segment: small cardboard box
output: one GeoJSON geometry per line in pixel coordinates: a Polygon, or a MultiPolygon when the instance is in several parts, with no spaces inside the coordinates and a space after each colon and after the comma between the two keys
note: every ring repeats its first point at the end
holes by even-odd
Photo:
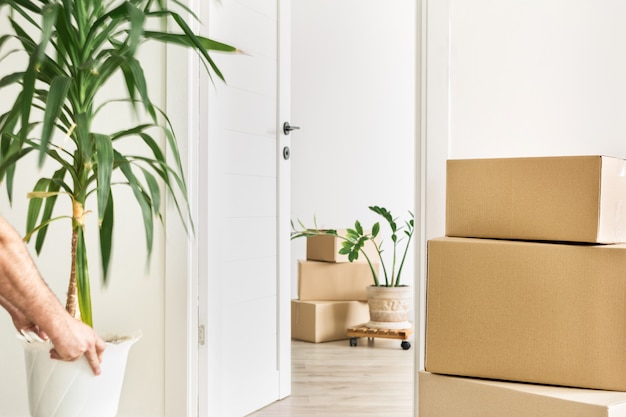
{"type": "MultiPolygon", "coordinates": [[[[330,262],[349,262],[348,255],[344,255],[337,253],[342,247],[343,239],[337,236],[327,235],[319,235],[315,236],[307,237],[306,244],[306,260],[330,262]]],[[[379,258],[376,248],[372,241],[368,240],[362,248],[372,262],[378,262],[379,258]]],[[[359,258],[354,262],[367,262],[365,256],[359,252],[359,258]]],[[[346,229],[338,229],[337,233],[341,236],[345,235],[346,229]]]]}
{"type": "Polygon", "coordinates": [[[602,243],[626,242],[626,160],[602,156],[573,156],[567,157],[512,158],[452,160],[447,161],[446,217],[446,236],[602,243]]]}
{"type": "Polygon", "coordinates": [[[476,379],[453,377],[419,372],[419,416],[424,417],[571,417],[577,416],[592,417],[626,417],[626,393],[622,392],[591,390],[550,386],[491,381],[476,379]]]}
{"type": "Polygon", "coordinates": [[[317,343],[330,341],[347,339],[347,328],[367,322],[369,319],[369,312],[367,302],[357,301],[310,301],[292,300],[291,315],[291,323],[292,339],[301,340],[317,343]]]}
{"type": "MultiPolygon", "coordinates": [[[[367,263],[335,263],[299,260],[298,265],[298,299],[305,301],[352,301],[356,300],[363,301],[367,300],[366,288],[374,283],[370,268],[367,263]]],[[[374,268],[378,272],[378,264],[374,264],[374,268]]]]}
{"type": "Polygon", "coordinates": [[[428,242],[427,310],[426,325],[426,371],[443,374],[585,388],[626,391],[626,244],[600,245],[562,244],[463,238],[438,238],[428,242]]]}

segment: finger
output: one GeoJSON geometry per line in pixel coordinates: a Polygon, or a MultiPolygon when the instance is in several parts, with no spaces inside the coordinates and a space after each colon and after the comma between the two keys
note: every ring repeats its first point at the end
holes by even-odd
{"type": "Polygon", "coordinates": [[[49,339],[49,337],[46,332],[40,329],[38,329],[38,334],[44,341],[48,341],[49,339]]]}
{"type": "Polygon", "coordinates": [[[101,361],[99,357],[95,352],[96,351],[89,351],[85,352],[85,356],[92,370],[95,375],[99,375],[101,374],[101,370],[100,365],[101,361]]]}
{"type": "Polygon", "coordinates": [[[38,341],[45,341],[50,340],[48,336],[44,331],[40,329],[38,325],[34,324],[25,329],[28,333],[33,333],[30,335],[40,339],[42,339],[38,341]]]}
{"type": "Polygon", "coordinates": [[[99,361],[102,362],[102,357],[103,353],[106,348],[106,344],[105,343],[102,339],[98,338],[96,342],[96,344],[95,348],[98,358],[99,361]]]}
{"type": "Polygon", "coordinates": [[[56,350],[57,349],[51,349],[50,352],[50,357],[53,359],[60,360],[62,359],[56,350]]]}

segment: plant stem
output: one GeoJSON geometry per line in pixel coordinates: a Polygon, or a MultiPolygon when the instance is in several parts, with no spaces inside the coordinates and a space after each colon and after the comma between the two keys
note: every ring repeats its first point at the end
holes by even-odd
{"type": "Polygon", "coordinates": [[[71,262],[70,275],[66,303],[66,309],[70,315],[78,319],[81,319],[78,296],[77,269],[78,244],[80,229],[84,227],[84,205],[79,201],[73,198],[72,203],[73,207],[72,228],[71,253],[71,262]]]}
{"type": "MultiPolygon", "coordinates": [[[[391,286],[389,284],[389,280],[386,267],[385,268],[385,264],[383,260],[382,251],[380,247],[373,238],[371,239],[370,239],[376,250],[378,254],[380,260],[380,264],[383,270],[383,272],[385,280],[385,286],[387,287],[391,286]]],[[[379,286],[378,282],[376,285],[379,286]]],[[[363,250],[362,253],[364,253],[363,250]]]]}
{"type": "Polygon", "coordinates": [[[375,286],[379,286],[379,280],[376,272],[371,261],[365,251],[361,250],[361,252],[364,256],[366,259],[371,271],[373,277],[374,283],[375,286]]]}
{"type": "Polygon", "coordinates": [[[66,309],[69,314],[78,319],[80,318],[78,307],[76,272],[76,258],[77,252],[78,230],[73,219],[71,247],[71,264],[70,277],[66,301],[66,309]]]}

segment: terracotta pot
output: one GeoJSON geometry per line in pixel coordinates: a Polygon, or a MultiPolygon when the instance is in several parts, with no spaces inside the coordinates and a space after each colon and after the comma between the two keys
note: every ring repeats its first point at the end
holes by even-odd
{"type": "Polygon", "coordinates": [[[48,342],[28,342],[23,340],[25,352],[30,417],[113,417],[117,415],[119,402],[129,349],[141,337],[137,335],[118,342],[107,342],[101,366],[102,372],[100,376],[94,376],[85,356],[74,362],[67,362],[51,359],[49,352],[53,345],[48,342]]]}
{"type": "Polygon", "coordinates": [[[367,294],[370,317],[367,327],[374,328],[397,329],[407,329],[413,327],[409,321],[413,303],[413,291],[411,287],[407,286],[391,287],[371,286],[367,288],[367,294]]]}

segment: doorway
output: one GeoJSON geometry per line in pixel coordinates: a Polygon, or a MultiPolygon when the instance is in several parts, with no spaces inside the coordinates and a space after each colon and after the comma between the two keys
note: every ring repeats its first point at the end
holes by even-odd
{"type": "MultiPolygon", "coordinates": [[[[320,226],[334,227],[351,226],[357,218],[365,225],[376,221],[376,215],[368,210],[369,204],[387,207],[395,215],[403,217],[408,210],[415,212],[416,181],[415,148],[417,142],[416,113],[417,12],[415,0],[384,2],[373,0],[292,0],[292,121],[303,128],[292,135],[292,218],[311,224],[315,216],[320,226]]],[[[297,260],[304,257],[304,240],[295,240],[292,245],[292,297],[297,297],[297,260]]],[[[413,259],[405,273],[415,277],[413,259]]]]}
{"type": "MultiPolygon", "coordinates": [[[[292,34],[292,117],[273,117],[277,120],[287,120],[303,129],[290,135],[292,172],[292,207],[290,218],[300,218],[307,221],[315,217],[326,225],[351,225],[357,217],[365,223],[371,222],[367,208],[370,204],[384,205],[398,215],[415,207],[416,85],[416,6],[412,0],[399,0],[391,4],[368,0],[318,0],[314,2],[291,0],[292,34]]],[[[188,361],[199,361],[201,375],[187,374],[187,380],[193,389],[195,376],[200,378],[222,367],[224,355],[237,359],[228,349],[238,342],[221,336],[227,330],[218,322],[219,346],[216,342],[216,328],[211,326],[207,344],[200,347],[198,358],[194,358],[192,343],[195,339],[193,317],[188,330],[190,344],[188,361]]],[[[211,260],[198,253],[200,264],[190,266],[200,278],[208,276],[220,285],[237,284],[237,279],[227,280],[218,274],[223,270],[224,257],[218,258],[216,252],[210,250],[211,260]],[[214,270],[206,271],[209,262],[214,270]]],[[[211,381],[200,382],[200,410],[206,410],[226,401],[220,379],[213,376],[211,381]]],[[[272,1],[243,0],[236,2],[207,2],[213,5],[234,5],[259,16],[258,5],[271,5],[272,1]]],[[[228,308],[217,292],[211,291],[209,302],[200,306],[221,313],[228,308]]],[[[208,26],[241,27],[225,20],[214,21],[220,14],[213,13],[208,26]]],[[[215,230],[215,217],[206,216],[213,224],[198,224],[205,236],[215,230]]],[[[303,253],[298,241],[291,246],[293,254],[291,265],[303,253]]],[[[409,260],[405,272],[407,276],[416,276],[415,260],[409,260]]],[[[291,299],[297,296],[295,281],[298,277],[291,269],[291,299]]],[[[214,202],[197,201],[197,210],[201,211],[214,202]]],[[[201,171],[207,168],[206,160],[201,159],[195,169],[201,171]]],[[[206,198],[208,188],[198,191],[198,199],[206,198]]],[[[190,415],[197,413],[191,400],[188,404],[190,415]]],[[[256,378],[256,381],[275,380],[275,376],[256,378]]],[[[225,160],[212,160],[212,166],[223,165],[225,160]]],[[[208,84],[200,87],[199,91],[208,91],[213,87],[208,84]]],[[[208,310],[201,310],[200,317],[211,317],[208,310]]],[[[225,415],[238,415],[239,410],[228,410],[225,415]]],[[[222,35],[222,39],[237,43],[231,36],[222,35]]],[[[192,288],[188,296],[192,301],[197,294],[192,288]]],[[[206,123],[206,114],[200,114],[200,123],[206,123]]],[[[211,154],[214,158],[225,154],[215,151],[211,154]]],[[[195,97],[201,108],[203,97],[195,97]]],[[[285,379],[279,378],[278,385],[283,387],[285,379]]],[[[223,237],[230,238],[234,236],[222,232],[223,237]]],[[[206,126],[195,127],[202,133],[206,126]]],[[[207,287],[198,290],[207,295],[207,287]]],[[[272,310],[266,302],[264,311],[272,310]]],[[[188,390],[187,399],[195,395],[188,390]]],[[[210,245],[200,239],[199,245],[210,245]]],[[[290,315],[279,314],[281,320],[290,315]]],[[[224,123],[231,121],[224,115],[224,123]]],[[[224,210],[214,205],[213,210],[224,210]]],[[[220,100],[225,94],[218,92],[220,100]]],[[[199,157],[191,151],[192,157],[199,157]]]]}
{"type": "MultiPolygon", "coordinates": [[[[302,129],[292,135],[292,207],[291,218],[303,221],[305,225],[312,225],[314,218],[319,227],[337,228],[350,227],[357,218],[366,226],[378,221],[376,215],[368,210],[368,205],[386,206],[395,215],[403,219],[409,210],[419,216],[420,211],[416,206],[419,197],[421,167],[416,166],[419,142],[419,70],[418,43],[420,38],[421,2],[412,0],[385,2],[373,0],[292,0],[292,121],[302,129]]],[[[292,241],[292,297],[297,298],[297,262],[305,257],[305,239],[292,241]]],[[[411,258],[405,267],[405,280],[414,277],[410,285],[420,285],[420,259],[411,258]]],[[[413,254],[419,253],[419,232],[415,237],[413,254]]],[[[414,353],[404,352],[412,356],[406,362],[412,367],[414,353]]],[[[415,350],[420,348],[419,338],[416,334],[415,350]]],[[[346,340],[346,358],[351,354],[346,340]]]]}

